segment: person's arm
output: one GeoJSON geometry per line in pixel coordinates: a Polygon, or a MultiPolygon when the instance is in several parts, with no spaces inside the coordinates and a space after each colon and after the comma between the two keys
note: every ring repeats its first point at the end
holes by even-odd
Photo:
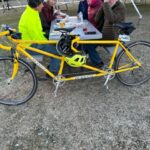
{"type": "Polygon", "coordinates": [[[83,2],[80,1],[78,6],[78,10],[77,12],[78,14],[81,10],[81,6],[83,2]]]}
{"type": "Polygon", "coordinates": [[[101,19],[104,14],[103,13],[102,8],[100,8],[96,14],[95,16],[95,20],[97,23],[101,22],[101,19]]]}
{"type": "Polygon", "coordinates": [[[125,11],[126,11],[124,6],[123,5],[118,7],[117,9],[116,7],[115,13],[112,9],[112,8],[107,1],[109,0],[104,0],[103,8],[105,16],[105,17],[109,22],[113,24],[114,23],[122,21],[125,19],[125,11]]]}

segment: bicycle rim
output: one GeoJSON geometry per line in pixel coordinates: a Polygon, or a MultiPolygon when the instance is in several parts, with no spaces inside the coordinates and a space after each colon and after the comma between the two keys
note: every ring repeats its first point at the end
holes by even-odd
{"type": "MultiPolygon", "coordinates": [[[[137,85],[139,85],[143,83],[149,79],[150,77],[150,43],[145,41],[137,41],[130,43],[127,47],[128,49],[131,53],[137,60],[141,62],[142,66],[138,68],[131,71],[128,71],[116,74],[116,76],[120,82],[121,82],[126,85],[132,86],[137,85]]],[[[127,56],[125,52],[126,51],[122,51],[117,58],[116,63],[115,69],[117,70],[122,66],[126,66],[131,67],[135,66],[135,63],[130,60],[127,56]]]]}
{"type": "Polygon", "coordinates": [[[13,69],[13,62],[12,58],[0,58],[0,102],[1,104],[12,105],[18,105],[24,103],[33,97],[37,89],[37,79],[35,73],[32,69],[27,63],[22,60],[18,60],[19,64],[19,68],[17,73],[14,79],[9,84],[9,81],[12,75],[13,69]]]}

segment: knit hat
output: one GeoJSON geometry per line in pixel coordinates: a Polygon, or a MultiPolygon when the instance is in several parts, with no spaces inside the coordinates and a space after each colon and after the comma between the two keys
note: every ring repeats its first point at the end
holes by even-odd
{"type": "Polygon", "coordinates": [[[94,7],[93,8],[97,6],[99,6],[100,2],[100,0],[90,0],[90,7],[94,7]]]}
{"type": "Polygon", "coordinates": [[[28,4],[30,7],[34,8],[38,7],[42,2],[43,4],[43,0],[27,0],[28,4]]]}

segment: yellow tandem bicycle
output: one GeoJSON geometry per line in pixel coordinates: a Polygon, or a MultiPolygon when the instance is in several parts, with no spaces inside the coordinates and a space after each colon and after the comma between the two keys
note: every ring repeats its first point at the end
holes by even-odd
{"type": "Polygon", "coordinates": [[[8,105],[18,105],[26,102],[32,98],[36,92],[38,84],[37,76],[33,68],[25,60],[21,59],[22,54],[29,59],[34,63],[53,79],[55,87],[54,95],[58,94],[57,93],[58,87],[62,85],[65,81],[82,79],[105,76],[105,81],[104,85],[107,85],[108,81],[115,77],[122,83],[129,86],[139,85],[147,81],[150,77],[150,42],[144,41],[136,41],[132,42],[127,45],[126,46],[125,41],[129,41],[130,33],[135,29],[132,23],[121,23],[114,26],[119,28],[119,38],[116,40],[80,40],[80,37],[77,35],[72,35],[71,32],[73,28],[68,29],[64,28],[56,29],[62,33],[61,37],[59,41],[52,40],[48,41],[27,41],[21,40],[20,34],[13,29],[6,25],[1,26],[3,29],[0,33],[0,38],[6,36],[9,41],[14,44],[12,46],[8,45],[4,45],[1,39],[0,50],[10,51],[9,55],[8,57],[0,56],[0,103],[8,105]],[[115,47],[108,63],[105,67],[101,68],[95,67],[87,64],[86,61],[87,57],[82,50],[78,50],[77,46],[75,46],[81,44],[98,44],[104,47],[111,44],[115,47]],[[26,49],[53,58],[59,59],[61,63],[60,62],[60,67],[57,75],[51,72],[35,58],[26,51],[26,49]],[[77,67],[70,63],[68,58],[72,57],[73,61],[78,61],[79,63],[78,67],[81,67],[87,69],[89,73],[83,72],[80,74],[63,74],[64,68],[64,64],[67,63],[71,67],[77,67]],[[51,53],[45,52],[39,49],[34,48],[26,45],[35,43],[38,44],[56,44],[56,47],[60,55],[55,55],[51,53]],[[61,42],[66,42],[66,47],[60,50],[59,47],[61,42]],[[121,50],[118,55],[117,50],[121,48],[121,50]],[[76,57],[77,55],[83,57],[76,57]]]}

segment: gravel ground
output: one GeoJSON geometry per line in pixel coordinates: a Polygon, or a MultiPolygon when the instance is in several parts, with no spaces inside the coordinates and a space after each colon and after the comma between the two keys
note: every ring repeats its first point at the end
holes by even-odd
{"type": "MultiPolygon", "coordinates": [[[[12,107],[0,105],[0,149],[3,150],[150,150],[150,81],[140,86],[134,87],[129,87],[125,86],[115,79],[109,82],[109,89],[108,90],[103,86],[104,82],[104,78],[94,78],[92,79],[88,79],[68,82],[59,90],[58,97],[54,98],[52,94],[54,90],[54,87],[51,81],[44,82],[39,82],[39,86],[36,95],[28,102],[22,105],[12,107]]],[[[140,39],[145,40],[149,40],[150,34],[150,17],[149,12],[145,12],[144,17],[137,29],[132,36],[132,40],[140,39]]],[[[7,12],[3,14],[1,13],[0,24],[3,18],[9,16],[8,23],[12,19],[10,13],[7,12]]],[[[137,21],[135,13],[127,18],[130,20],[137,21]]],[[[18,17],[16,11],[12,10],[13,16],[18,17]]],[[[11,22],[12,26],[16,23],[11,22]]]]}

